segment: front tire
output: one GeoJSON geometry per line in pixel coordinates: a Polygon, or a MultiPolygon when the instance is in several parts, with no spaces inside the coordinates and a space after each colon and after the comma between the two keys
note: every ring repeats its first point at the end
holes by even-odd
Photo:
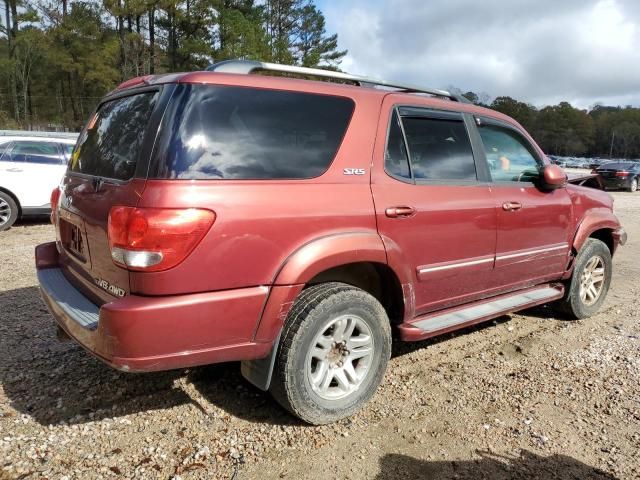
{"type": "Polygon", "coordinates": [[[330,423],[350,415],[362,407],[374,394],[384,375],[391,351],[391,332],[389,320],[383,307],[374,297],[362,290],[343,283],[331,282],[309,287],[302,292],[292,308],[285,324],[275,366],[270,392],[281,405],[305,422],[316,425],[330,423]]]}
{"type": "Polygon", "coordinates": [[[610,286],[612,275],[612,263],[611,254],[608,247],[601,241],[590,237],[580,250],[576,258],[573,274],[566,287],[565,297],[557,305],[559,310],[573,319],[580,319],[587,318],[595,314],[604,301],[610,286]]]}
{"type": "Polygon", "coordinates": [[[18,217],[18,208],[13,198],[9,195],[4,192],[0,192],[0,231],[8,230],[16,221],[18,217]]]}

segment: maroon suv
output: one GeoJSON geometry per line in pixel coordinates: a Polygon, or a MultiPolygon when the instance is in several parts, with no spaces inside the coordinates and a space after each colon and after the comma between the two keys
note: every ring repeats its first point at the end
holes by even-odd
{"type": "Polygon", "coordinates": [[[352,413],[371,397],[383,377],[391,349],[392,333],[400,340],[416,341],[539,304],[553,302],[573,318],[589,317],[601,306],[613,275],[611,257],[627,236],[612,212],[612,198],[604,192],[568,184],[562,170],[551,163],[520,125],[505,115],[472,105],[449,92],[386,83],[340,73],[233,60],[212,66],[210,71],[137,78],[123,84],[102,101],[81,134],[62,183],[51,195],[57,241],[37,246],[36,263],[43,297],[62,331],[109,365],[124,371],[153,371],[240,360],[244,376],[306,422],[327,423],[352,413]],[[284,78],[283,74],[311,76],[332,82],[284,78]],[[281,76],[249,75],[256,70],[281,76]]]}

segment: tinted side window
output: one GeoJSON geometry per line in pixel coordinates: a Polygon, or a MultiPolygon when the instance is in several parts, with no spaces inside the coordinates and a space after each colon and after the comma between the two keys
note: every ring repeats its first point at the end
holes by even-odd
{"type": "Polygon", "coordinates": [[[477,179],[475,164],[470,142],[466,128],[462,120],[455,120],[418,117],[414,118],[402,118],[408,145],[411,168],[415,179],[438,180],[453,180],[472,181],[477,179]]]}
{"type": "Polygon", "coordinates": [[[60,144],[64,155],[66,160],[70,159],[74,148],[74,144],[60,144]]]}
{"type": "Polygon", "coordinates": [[[63,163],[62,157],[56,143],[16,140],[9,156],[12,161],[39,164],[59,165],[63,163]]]}
{"type": "Polygon", "coordinates": [[[9,161],[10,159],[8,153],[12,144],[12,142],[7,142],[5,141],[4,143],[0,144],[0,161],[9,161]]]}
{"type": "Polygon", "coordinates": [[[397,112],[394,111],[390,124],[389,129],[387,148],[385,152],[385,168],[387,172],[393,176],[410,179],[411,175],[406,147],[397,112]]]}
{"type": "Polygon", "coordinates": [[[146,92],[109,101],[100,106],[98,111],[81,134],[78,140],[77,146],[73,153],[69,169],[74,172],[120,180],[128,180],[133,177],[140,152],[146,128],[159,96],[159,92],[146,92]]]}
{"type": "Polygon", "coordinates": [[[494,181],[517,181],[532,182],[539,177],[539,163],[530,144],[518,133],[512,129],[491,125],[481,125],[479,130],[484,146],[491,176],[494,181]]]}
{"type": "Polygon", "coordinates": [[[354,107],[353,100],[341,97],[284,91],[223,86],[183,85],[178,87],[165,118],[165,134],[157,149],[159,166],[157,176],[164,178],[189,179],[297,179],[317,177],[327,170],[336,153],[348,126],[354,107]]]}

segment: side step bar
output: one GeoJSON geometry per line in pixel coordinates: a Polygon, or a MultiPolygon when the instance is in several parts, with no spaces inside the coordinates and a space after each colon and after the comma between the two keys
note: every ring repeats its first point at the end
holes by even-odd
{"type": "Polygon", "coordinates": [[[528,308],[562,298],[564,294],[564,287],[560,284],[549,284],[490,298],[440,311],[430,313],[398,326],[401,340],[414,341],[424,339],[495,318],[508,313],[528,308]]]}

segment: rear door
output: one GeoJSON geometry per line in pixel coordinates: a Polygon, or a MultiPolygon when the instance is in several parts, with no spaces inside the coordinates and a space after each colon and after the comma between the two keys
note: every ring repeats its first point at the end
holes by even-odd
{"type": "Polygon", "coordinates": [[[57,218],[57,233],[62,252],[61,259],[63,270],[68,279],[98,304],[129,293],[129,271],[115,265],[111,258],[107,232],[108,215],[112,206],[136,206],[144,188],[149,158],[168,91],[154,88],[143,90],[127,91],[102,103],[81,134],[74,150],[63,182],[57,218]]]}
{"type": "Polygon", "coordinates": [[[22,207],[43,207],[49,204],[51,191],[59,184],[65,171],[66,163],[58,143],[41,140],[15,140],[7,156],[20,171],[18,175],[20,180],[17,194],[22,207]]]}
{"type": "Polygon", "coordinates": [[[467,126],[468,120],[460,113],[413,107],[392,107],[388,112],[389,125],[384,160],[384,168],[374,168],[372,187],[379,230],[389,255],[399,256],[402,264],[408,266],[411,270],[416,315],[450,305],[463,303],[483,294],[492,276],[496,243],[496,213],[489,186],[478,174],[467,126]]]}
{"type": "Polygon", "coordinates": [[[492,180],[491,187],[498,217],[497,240],[495,272],[493,279],[496,288],[509,290],[557,278],[566,269],[570,247],[570,230],[572,214],[572,202],[565,188],[549,191],[541,190],[537,185],[544,162],[540,153],[523,133],[514,126],[486,118],[477,118],[476,123],[484,150],[488,169],[492,180]]]}

